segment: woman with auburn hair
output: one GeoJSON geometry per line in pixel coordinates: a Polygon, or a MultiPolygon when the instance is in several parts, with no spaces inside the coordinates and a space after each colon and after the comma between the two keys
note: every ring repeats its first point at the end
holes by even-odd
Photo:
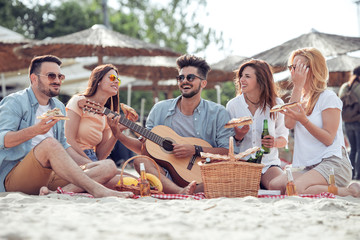
{"type": "MultiPolygon", "coordinates": [[[[73,96],[69,101],[67,105],[67,114],[70,119],[65,124],[65,134],[67,138],[67,142],[80,154],[87,157],[93,161],[96,161],[100,159],[106,159],[112,150],[117,140],[113,135],[107,121],[107,117],[85,111],[82,110],[78,105],[78,101],[85,98],[95,102],[116,112],[119,113],[119,101],[118,92],[120,84],[120,80],[118,76],[118,70],[113,64],[99,65],[92,71],[87,88],[83,94],[73,96]]],[[[135,121],[137,120],[137,116],[132,115],[130,120],[135,121]]]]}
{"type": "MultiPolygon", "coordinates": [[[[360,197],[360,186],[357,182],[349,185],[352,177],[352,168],[346,152],[342,127],[341,111],[342,109],[342,102],[333,91],[327,89],[328,71],[325,58],[320,51],[314,48],[304,48],[293,51],[288,61],[291,74],[291,78],[294,85],[290,101],[302,102],[303,103],[281,112],[285,115],[285,123],[287,128],[295,130],[293,165],[295,167],[305,167],[302,171],[294,173],[294,180],[298,193],[307,194],[317,194],[328,191],[329,176],[334,169],[336,185],[338,188],[338,195],[343,196],[351,195],[355,197],[360,197]]],[[[284,186],[285,187],[286,180],[284,176],[284,186]]]]}
{"type": "Polygon", "coordinates": [[[262,162],[265,166],[262,170],[261,183],[263,187],[269,190],[280,190],[282,182],[280,180],[283,173],[280,164],[278,149],[286,146],[288,138],[289,131],[284,124],[284,115],[277,113],[270,113],[270,110],[273,106],[285,103],[277,95],[276,87],[274,83],[273,77],[270,66],[265,61],[253,59],[242,64],[236,72],[235,84],[237,92],[237,96],[228,102],[226,108],[232,118],[236,118],[249,116],[253,119],[253,124],[240,127],[234,127],[235,133],[234,139],[239,151],[242,152],[250,148],[263,146],[270,148],[270,152],[262,156],[262,162]],[[265,119],[268,121],[268,126],[269,134],[262,139],[263,124],[265,119]]]}

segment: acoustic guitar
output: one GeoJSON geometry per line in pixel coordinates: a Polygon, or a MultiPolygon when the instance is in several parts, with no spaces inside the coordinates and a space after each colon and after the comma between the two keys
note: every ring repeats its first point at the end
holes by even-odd
{"type": "MultiPolygon", "coordinates": [[[[118,122],[147,139],[145,143],[145,147],[150,156],[154,158],[159,165],[168,169],[175,183],[182,187],[187,186],[190,182],[194,180],[198,183],[202,182],[201,174],[199,165],[200,157],[178,158],[173,154],[173,143],[197,145],[204,147],[212,147],[209,143],[202,139],[190,137],[180,137],[177,133],[167,126],[161,125],[154,127],[151,131],[129,120],[124,116],[120,115],[120,121],[118,122]]],[[[94,102],[87,99],[82,99],[78,101],[78,106],[85,111],[91,112],[96,114],[107,115],[111,113],[118,117],[118,114],[94,102]]]]}

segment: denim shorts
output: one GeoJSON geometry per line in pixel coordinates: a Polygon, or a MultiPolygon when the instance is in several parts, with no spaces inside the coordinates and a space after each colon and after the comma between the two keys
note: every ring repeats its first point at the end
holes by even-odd
{"type": "Polygon", "coordinates": [[[94,150],[92,149],[86,149],[84,150],[83,150],[86,155],[90,158],[90,160],[94,161],[92,162],[98,161],[98,159],[94,150]]]}

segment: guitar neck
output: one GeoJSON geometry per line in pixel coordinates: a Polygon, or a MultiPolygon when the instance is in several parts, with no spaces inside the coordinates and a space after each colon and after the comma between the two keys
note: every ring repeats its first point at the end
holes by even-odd
{"type": "Polygon", "coordinates": [[[125,117],[121,115],[116,113],[105,107],[103,112],[106,116],[107,115],[111,113],[115,115],[116,116],[120,116],[120,118],[119,123],[120,123],[125,126],[149,140],[159,145],[160,146],[162,146],[165,139],[160,136],[141,126],[129,120],[125,117]]]}

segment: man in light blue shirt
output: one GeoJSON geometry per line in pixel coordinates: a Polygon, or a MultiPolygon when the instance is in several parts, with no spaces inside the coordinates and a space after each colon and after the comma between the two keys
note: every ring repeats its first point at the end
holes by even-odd
{"type": "Polygon", "coordinates": [[[109,160],[105,160],[100,164],[95,164],[88,159],[80,155],[67,144],[64,134],[64,121],[49,116],[39,119],[44,113],[56,107],[64,114],[66,109],[63,104],[55,98],[59,93],[62,82],[66,77],[60,71],[61,60],[54,56],[47,55],[36,57],[32,60],[29,69],[29,75],[31,83],[30,87],[5,97],[0,103],[0,192],[7,191],[17,191],[29,194],[46,194],[50,192],[49,188],[63,187],[63,191],[81,192],[86,191],[96,197],[112,196],[127,197],[133,195],[129,193],[121,193],[110,189],[102,185],[107,183],[116,175],[116,166],[109,160]],[[86,174],[79,166],[81,164],[83,169],[87,169],[86,174]]]}
{"type": "MultiPolygon", "coordinates": [[[[197,163],[201,152],[227,155],[229,146],[229,138],[234,135],[233,128],[224,128],[224,125],[231,119],[225,108],[221,105],[201,98],[201,92],[207,85],[207,75],[210,70],[209,66],[204,59],[191,55],[183,55],[177,59],[177,64],[180,75],[176,77],[181,95],[174,99],[165,100],[158,103],[152,108],[147,119],[146,127],[172,143],[172,147],[167,150],[165,145],[157,150],[157,145],[148,140],[145,143],[146,150],[152,157],[158,159],[158,163],[162,166],[161,171],[161,178],[165,193],[178,193],[191,194],[194,192],[202,191],[202,184],[196,185],[196,181],[201,183],[201,176],[199,167],[197,163]]],[[[141,153],[141,146],[140,142],[128,138],[117,128],[118,118],[115,118],[113,124],[109,123],[115,135],[125,146],[137,153],[141,153]]],[[[156,175],[158,175],[156,166],[147,159],[136,158],[134,162],[136,168],[139,169],[139,162],[145,162],[146,171],[156,175]]]]}

